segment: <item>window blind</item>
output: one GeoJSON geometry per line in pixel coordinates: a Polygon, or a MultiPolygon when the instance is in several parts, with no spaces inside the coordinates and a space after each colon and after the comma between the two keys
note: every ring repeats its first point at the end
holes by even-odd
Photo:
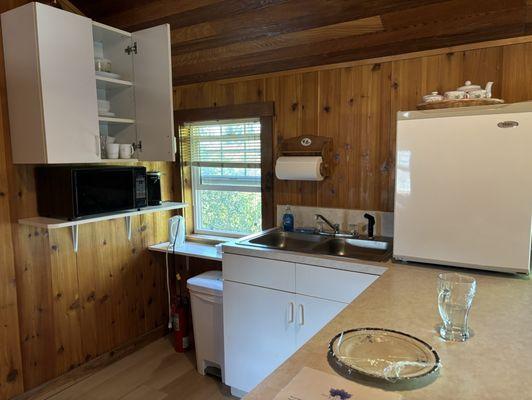
{"type": "Polygon", "coordinates": [[[260,134],[261,128],[259,119],[247,119],[243,120],[219,121],[195,123],[189,123],[184,126],[184,136],[187,136],[190,144],[190,162],[192,166],[209,167],[254,168],[260,168],[261,155],[260,144],[260,134]]]}

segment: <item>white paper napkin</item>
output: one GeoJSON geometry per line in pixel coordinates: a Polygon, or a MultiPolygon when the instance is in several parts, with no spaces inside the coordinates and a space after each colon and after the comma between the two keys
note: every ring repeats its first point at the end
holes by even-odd
{"type": "Polygon", "coordinates": [[[399,400],[403,397],[399,394],[361,385],[343,378],[310,368],[304,367],[281,392],[278,393],[274,400],[399,400]]]}

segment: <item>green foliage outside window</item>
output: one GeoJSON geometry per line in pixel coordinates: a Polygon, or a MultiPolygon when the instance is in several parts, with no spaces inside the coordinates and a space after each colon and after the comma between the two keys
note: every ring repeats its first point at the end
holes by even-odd
{"type": "Polygon", "coordinates": [[[201,224],[200,229],[205,230],[222,231],[249,234],[261,231],[261,192],[253,192],[222,191],[208,190],[198,190],[200,208],[201,224]]]}

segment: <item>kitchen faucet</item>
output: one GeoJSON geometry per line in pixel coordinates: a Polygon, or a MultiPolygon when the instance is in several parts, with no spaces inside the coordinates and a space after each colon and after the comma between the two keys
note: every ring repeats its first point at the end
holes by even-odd
{"type": "Polygon", "coordinates": [[[364,216],[368,221],[368,238],[370,239],[374,239],[374,233],[375,217],[367,213],[365,213],[364,216]]]}
{"type": "Polygon", "coordinates": [[[320,214],[315,214],[316,221],[320,220],[320,219],[328,225],[334,232],[334,234],[338,234],[340,230],[339,229],[339,224],[334,224],[332,223],[322,215],[320,214]]]}

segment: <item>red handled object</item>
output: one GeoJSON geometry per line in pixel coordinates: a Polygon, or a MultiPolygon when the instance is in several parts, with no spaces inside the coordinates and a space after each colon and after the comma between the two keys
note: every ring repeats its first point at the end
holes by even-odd
{"type": "Polygon", "coordinates": [[[186,307],[180,302],[176,305],[172,305],[172,322],[174,333],[174,347],[176,352],[182,353],[188,349],[190,341],[188,334],[188,320],[187,316],[186,307]]]}

